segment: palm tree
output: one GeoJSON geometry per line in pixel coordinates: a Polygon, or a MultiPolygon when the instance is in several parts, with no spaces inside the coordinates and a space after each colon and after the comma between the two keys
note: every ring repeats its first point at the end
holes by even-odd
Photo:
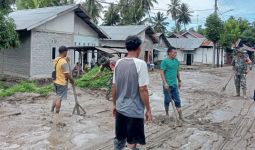
{"type": "Polygon", "coordinates": [[[177,22],[184,25],[184,26],[186,30],[186,25],[188,25],[191,21],[191,15],[192,17],[191,12],[189,9],[189,7],[186,3],[182,3],[180,7],[180,10],[178,15],[177,16],[177,22]]]}
{"type": "Polygon", "coordinates": [[[166,26],[170,23],[166,22],[167,17],[165,17],[163,13],[159,12],[153,17],[152,18],[152,22],[151,22],[153,26],[155,31],[157,32],[164,33],[166,32],[166,26]]]}
{"type": "Polygon", "coordinates": [[[103,6],[96,0],[86,0],[85,3],[82,4],[82,5],[88,13],[92,18],[95,23],[98,23],[98,19],[100,18],[100,13],[102,12],[103,6]]]}
{"type": "Polygon", "coordinates": [[[139,7],[140,11],[147,12],[148,15],[151,20],[150,13],[149,12],[154,5],[155,2],[157,4],[158,3],[157,0],[140,0],[140,9],[139,7]]]}
{"type": "Polygon", "coordinates": [[[169,15],[170,13],[172,18],[175,22],[175,26],[177,29],[177,19],[179,18],[177,18],[180,11],[180,7],[181,3],[180,0],[171,0],[171,4],[168,4],[168,8],[167,12],[169,15]]]}
{"type": "Polygon", "coordinates": [[[114,4],[110,4],[109,9],[108,7],[108,11],[103,12],[105,13],[104,16],[104,23],[102,24],[107,25],[116,25],[120,22],[120,18],[119,11],[117,6],[114,6],[114,4]]]}
{"type": "Polygon", "coordinates": [[[157,4],[158,3],[157,0],[140,0],[140,9],[142,9],[147,11],[151,10],[151,9],[154,5],[155,2],[157,4]]]}

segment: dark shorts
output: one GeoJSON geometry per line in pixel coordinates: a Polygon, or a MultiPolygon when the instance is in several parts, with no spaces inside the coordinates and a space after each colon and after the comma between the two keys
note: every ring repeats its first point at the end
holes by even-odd
{"type": "Polygon", "coordinates": [[[67,93],[68,89],[67,85],[61,85],[54,83],[55,90],[57,95],[60,99],[62,102],[62,100],[66,100],[67,98],[67,93]]]}
{"type": "Polygon", "coordinates": [[[116,122],[115,126],[116,140],[120,141],[119,142],[123,141],[123,142],[127,141],[128,144],[139,144],[143,145],[147,144],[145,142],[144,125],[144,119],[140,118],[133,118],[127,117],[117,112],[116,115],[116,122]]]}
{"type": "Polygon", "coordinates": [[[170,94],[163,86],[164,94],[164,105],[168,107],[171,101],[172,98],[174,102],[176,107],[179,108],[181,108],[181,102],[179,94],[179,90],[177,86],[178,85],[173,85],[175,86],[170,86],[170,94]]]}

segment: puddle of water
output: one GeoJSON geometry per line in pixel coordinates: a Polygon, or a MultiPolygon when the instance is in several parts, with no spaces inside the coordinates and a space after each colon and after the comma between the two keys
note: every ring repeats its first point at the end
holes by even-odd
{"type": "Polygon", "coordinates": [[[211,120],[213,121],[211,122],[217,123],[225,121],[229,121],[230,120],[235,116],[241,111],[242,103],[242,101],[232,100],[233,101],[229,101],[223,105],[220,109],[215,110],[210,114],[205,118],[207,118],[211,120]]]}

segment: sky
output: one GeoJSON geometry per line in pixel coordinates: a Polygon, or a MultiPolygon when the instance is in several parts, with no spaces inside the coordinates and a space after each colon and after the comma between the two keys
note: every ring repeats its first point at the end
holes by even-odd
{"type": "MultiPolygon", "coordinates": [[[[241,17],[242,17],[250,21],[250,22],[254,22],[255,20],[255,0],[218,0],[218,3],[219,13],[222,20],[226,20],[227,19],[231,16],[235,16],[236,18],[241,17]]],[[[195,28],[199,25],[204,25],[207,16],[214,12],[214,4],[215,0],[180,0],[184,3],[187,3],[192,11],[192,21],[188,27],[187,28],[193,27],[195,28]]],[[[155,15],[159,10],[165,14],[166,14],[166,11],[170,2],[170,0],[158,0],[158,4],[154,4],[154,9],[151,10],[151,16],[155,15]]],[[[168,27],[169,31],[174,25],[174,21],[172,20],[170,15],[169,14],[167,21],[170,23],[168,27]]],[[[115,2],[115,3],[119,0],[99,0],[101,1],[110,2],[115,2]]],[[[107,9],[108,4],[104,4],[103,7],[104,5],[107,9]]],[[[81,1],[85,1],[83,0],[77,0],[78,2],[81,1]]]]}

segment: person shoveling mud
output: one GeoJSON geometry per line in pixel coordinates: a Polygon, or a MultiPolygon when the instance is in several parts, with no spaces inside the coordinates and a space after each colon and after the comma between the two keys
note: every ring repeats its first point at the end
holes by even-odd
{"type": "Polygon", "coordinates": [[[100,69],[97,73],[93,78],[94,79],[98,78],[104,70],[104,69],[108,69],[112,73],[108,80],[107,84],[107,88],[106,99],[109,100],[110,100],[111,89],[112,85],[113,73],[115,66],[116,62],[112,60],[108,59],[110,58],[103,57],[101,61],[100,69]]]}
{"type": "Polygon", "coordinates": [[[74,81],[70,74],[71,73],[69,69],[67,57],[67,53],[68,49],[64,46],[61,46],[59,49],[59,57],[56,58],[54,62],[54,66],[55,70],[53,73],[52,78],[53,76],[53,81],[58,99],[54,100],[52,106],[51,112],[54,112],[54,109],[56,109],[56,113],[59,113],[61,105],[61,101],[67,99],[68,81],[69,80],[72,85],[74,85],[74,81]]]}
{"type": "Polygon", "coordinates": [[[136,150],[137,144],[145,145],[144,122],[144,106],[146,109],[146,114],[145,112],[146,121],[152,121],[152,117],[149,99],[148,90],[149,78],[148,71],[146,63],[142,60],[138,59],[141,51],[141,46],[142,42],[139,37],[135,36],[129,36],[126,40],[126,47],[128,51],[128,55],[124,58],[117,61],[113,77],[112,95],[113,97],[113,115],[116,121],[115,127],[116,135],[114,142],[114,150],[122,150],[125,146],[127,140],[127,148],[131,150],[136,150]]]}
{"type": "Polygon", "coordinates": [[[172,100],[173,100],[178,113],[179,117],[180,120],[185,121],[185,120],[182,114],[181,106],[181,102],[179,94],[179,89],[181,86],[181,81],[179,72],[180,64],[178,60],[176,59],[177,51],[174,49],[169,49],[167,52],[169,57],[162,61],[161,66],[161,72],[160,70],[161,77],[163,81],[164,87],[163,85],[164,97],[164,104],[166,115],[169,116],[169,105],[171,101],[172,100]],[[177,84],[177,80],[178,78],[178,82],[177,84]]]}

